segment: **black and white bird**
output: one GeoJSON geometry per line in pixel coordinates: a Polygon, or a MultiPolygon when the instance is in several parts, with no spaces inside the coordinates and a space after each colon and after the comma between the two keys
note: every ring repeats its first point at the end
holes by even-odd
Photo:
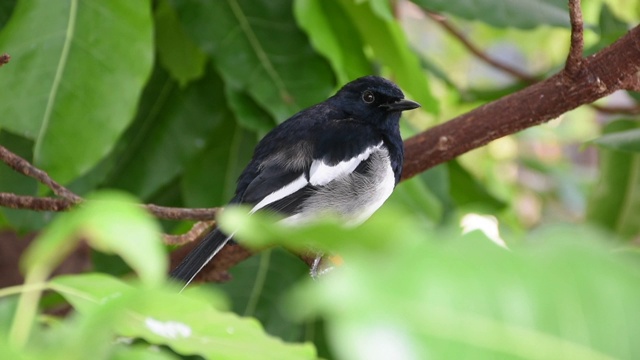
{"type": "MultiPolygon", "coordinates": [[[[338,216],[348,224],[355,225],[369,218],[388,198],[399,181],[403,165],[403,143],[400,135],[399,122],[402,111],[418,108],[418,103],[405,99],[402,91],[391,81],[375,76],[366,76],[348,83],[333,96],[325,101],[299,112],[269,132],[256,147],[251,161],[239,177],[235,194],[229,204],[244,204],[252,206],[251,213],[258,211],[275,211],[285,216],[284,222],[301,222],[327,214],[338,216]]],[[[171,273],[171,277],[188,284],[233,237],[215,229],[199,243],[171,273]]]]}

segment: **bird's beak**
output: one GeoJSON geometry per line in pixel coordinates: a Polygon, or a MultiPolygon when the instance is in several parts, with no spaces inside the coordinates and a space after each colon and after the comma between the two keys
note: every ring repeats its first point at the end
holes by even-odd
{"type": "Polygon", "coordinates": [[[403,99],[396,102],[382,105],[380,107],[384,108],[388,111],[402,111],[411,110],[417,108],[421,106],[420,104],[411,100],[405,99],[403,99]]]}

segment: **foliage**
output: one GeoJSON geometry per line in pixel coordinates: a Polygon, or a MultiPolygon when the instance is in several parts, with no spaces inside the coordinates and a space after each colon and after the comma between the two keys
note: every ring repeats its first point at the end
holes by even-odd
{"type": "MultiPolygon", "coordinates": [[[[10,0],[0,3],[0,53],[11,53],[12,61],[0,69],[0,144],[22,156],[91,202],[69,213],[57,215],[0,208],[0,228],[40,234],[22,259],[26,284],[0,290],[0,355],[11,359],[68,358],[176,359],[192,356],[231,359],[277,358],[404,359],[439,358],[637,358],[640,349],[632,337],[640,323],[636,315],[638,264],[632,244],[640,236],[639,161],[640,139],[636,116],[606,116],[586,107],[564,115],[561,119],[497,141],[400,184],[382,211],[358,229],[342,229],[330,220],[298,229],[284,228],[261,216],[244,217],[232,210],[225,213],[224,225],[239,230],[243,241],[261,247],[279,244],[300,250],[320,249],[343,256],[345,264],[314,283],[307,277],[308,267],[282,248],[267,249],[230,270],[233,280],[225,284],[196,286],[181,292],[165,280],[168,253],[159,240],[160,226],[131,201],[190,207],[222,206],[232,196],[237,176],[250,158],[253,147],[268,130],[302,108],[326,99],[342,84],[361,75],[377,73],[395,80],[409,97],[422,103],[422,111],[409,113],[401,131],[406,136],[529,85],[483,63],[423,15],[426,10],[440,12],[490,56],[532,75],[547,76],[562,66],[568,47],[569,33],[565,0],[398,1],[352,0],[87,1],[10,0]],[[94,253],[96,273],[48,277],[80,240],[86,240],[94,253]],[[460,224],[468,213],[482,214],[495,227],[460,235],[460,224]],[[494,246],[488,239],[499,233],[510,246],[510,251],[494,246]],[[67,316],[52,315],[71,305],[74,310],[67,316]],[[130,195],[100,189],[117,189],[130,195]]],[[[598,52],[623,34],[640,18],[639,0],[597,0],[584,3],[586,53],[598,52]]],[[[0,164],[0,191],[37,196],[50,195],[48,189],[0,164]]],[[[607,101],[637,106],[638,94],[617,94],[607,101]]],[[[181,232],[190,224],[162,222],[164,232],[181,232]]]]}

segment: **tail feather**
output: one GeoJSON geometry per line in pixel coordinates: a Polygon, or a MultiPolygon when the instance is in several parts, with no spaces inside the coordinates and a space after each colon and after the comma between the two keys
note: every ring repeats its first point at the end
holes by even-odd
{"type": "Polygon", "coordinates": [[[170,274],[171,277],[177,280],[184,282],[186,287],[193,279],[212,259],[228,241],[232,238],[233,234],[229,236],[216,229],[205,237],[183,260],[170,274]]]}

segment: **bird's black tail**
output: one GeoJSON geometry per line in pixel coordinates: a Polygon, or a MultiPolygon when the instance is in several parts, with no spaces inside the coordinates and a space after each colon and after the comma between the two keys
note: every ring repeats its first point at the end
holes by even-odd
{"type": "Polygon", "coordinates": [[[227,235],[217,229],[207,235],[183,260],[170,274],[172,278],[179,280],[185,283],[185,286],[189,284],[193,279],[211,260],[230,239],[231,239],[232,235],[227,235]]]}

